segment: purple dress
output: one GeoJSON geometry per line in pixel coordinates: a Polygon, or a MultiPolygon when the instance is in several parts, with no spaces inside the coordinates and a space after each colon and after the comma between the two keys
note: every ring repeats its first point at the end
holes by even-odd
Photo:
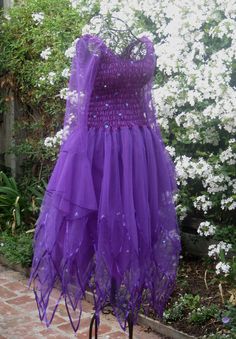
{"type": "Polygon", "coordinates": [[[181,246],[179,228],[174,204],[173,195],[177,190],[175,167],[164,145],[159,126],[156,120],[151,91],[153,83],[156,58],[152,41],[146,35],[140,39],[146,48],[146,55],[141,59],[133,60],[129,55],[137,40],[133,41],[126,47],[124,55],[115,54],[98,35],[84,34],[77,40],[75,56],[72,61],[64,123],[65,137],[61,146],[56,163],[47,186],[36,225],[34,240],[34,254],[28,287],[32,284],[41,320],[49,326],[52,321],[60,299],[64,299],[70,321],[75,333],[79,327],[83,300],[86,288],[93,293],[96,317],[100,324],[99,313],[109,301],[122,329],[126,330],[128,313],[135,324],[140,307],[146,314],[151,310],[162,319],[164,309],[175,285],[181,246]],[[58,300],[50,298],[53,287],[58,287],[61,294],[58,300]]]}

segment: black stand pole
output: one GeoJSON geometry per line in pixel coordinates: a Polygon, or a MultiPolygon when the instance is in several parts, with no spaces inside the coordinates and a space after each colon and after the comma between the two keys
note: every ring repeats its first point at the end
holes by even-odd
{"type": "Polygon", "coordinates": [[[129,315],[128,320],[129,335],[129,339],[133,339],[133,324],[130,313],[129,315]]]}
{"type": "MultiPolygon", "coordinates": [[[[95,313],[94,314],[90,322],[89,335],[89,339],[92,339],[92,334],[93,324],[95,321],[95,339],[99,338],[98,337],[98,330],[97,319],[95,313]]],[[[115,280],[112,276],[111,285],[110,303],[115,305],[116,300],[115,295],[116,287],[115,280]]],[[[129,314],[128,319],[129,337],[129,339],[133,339],[133,323],[132,319],[131,314],[129,314]]]]}
{"type": "Polygon", "coordinates": [[[89,339],[92,339],[92,334],[93,324],[95,320],[95,339],[98,339],[98,332],[97,319],[95,313],[94,314],[92,318],[90,323],[89,334],[89,339]]]}

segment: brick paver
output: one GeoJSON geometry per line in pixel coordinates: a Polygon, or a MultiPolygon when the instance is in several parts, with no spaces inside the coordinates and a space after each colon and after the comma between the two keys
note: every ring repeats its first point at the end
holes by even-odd
{"type": "MultiPolygon", "coordinates": [[[[17,339],[22,338],[27,339],[52,338],[56,339],[71,338],[89,338],[89,328],[90,320],[94,312],[92,304],[88,303],[87,301],[83,301],[83,310],[80,329],[75,334],[69,322],[63,299],[61,301],[56,312],[53,320],[49,328],[39,319],[38,312],[32,289],[30,291],[27,287],[28,278],[24,274],[12,270],[7,267],[0,265],[0,339],[17,339]]],[[[101,313],[101,320],[98,332],[99,339],[119,339],[128,338],[128,333],[123,332],[116,319],[113,315],[101,313]]],[[[143,327],[136,325],[134,328],[134,339],[160,339],[163,338],[153,332],[149,332],[143,327]]],[[[59,293],[55,289],[53,292],[55,296],[59,293]]]]}

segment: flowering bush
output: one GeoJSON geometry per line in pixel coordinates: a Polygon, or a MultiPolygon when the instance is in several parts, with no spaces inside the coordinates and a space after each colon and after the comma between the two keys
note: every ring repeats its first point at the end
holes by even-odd
{"type": "MultiPolygon", "coordinates": [[[[234,281],[236,278],[236,265],[235,254],[229,258],[227,258],[228,253],[232,253],[231,252],[234,246],[235,249],[235,239],[233,239],[233,246],[232,244],[228,242],[220,241],[219,242],[215,244],[209,245],[208,250],[208,256],[213,258],[215,260],[220,260],[216,263],[215,270],[216,268],[216,273],[217,275],[222,274],[226,277],[232,278],[234,281]]],[[[197,232],[202,236],[213,236],[213,239],[216,234],[216,230],[217,230],[216,226],[212,225],[207,221],[205,222],[201,222],[199,225],[197,232]]]]}
{"type": "MultiPolygon", "coordinates": [[[[156,78],[153,90],[153,97],[156,107],[158,122],[161,128],[166,147],[175,162],[179,191],[176,195],[176,209],[181,222],[188,216],[205,217],[205,224],[199,225],[199,233],[214,237],[223,242],[228,229],[232,229],[231,240],[236,234],[235,221],[236,195],[236,113],[235,77],[236,63],[236,8],[235,0],[221,0],[199,1],[164,0],[157,6],[155,0],[134,2],[128,4],[122,0],[109,2],[104,0],[99,2],[99,13],[106,15],[110,13],[126,22],[136,35],[148,35],[153,41],[157,58],[156,78]]],[[[47,1],[38,2],[30,0],[24,8],[14,8],[4,23],[4,39],[14,41],[16,31],[21,32],[14,46],[14,52],[22,53],[16,66],[15,59],[7,60],[12,50],[7,48],[3,58],[10,69],[21,79],[24,100],[30,96],[31,104],[42,106],[43,110],[48,112],[46,120],[34,124],[41,132],[48,131],[38,149],[41,153],[56,157],[58,146],[68,131],[60,129],[58,116],[65,99],[77,100],[78,93],[69,93],[67,87],[63,86],[69,77],[69,65],[75,51],[75,44],[80,34],[75,27],[77,22],[83,33],[89,32],[98,33],[103,26],[103,19],[88,21],[98,7],[96,0],[87,2],[79,0],[56,2],[52,1],[49,8],[47,1]]],[[[225,274],[229,272],[229,264],[217,254],[220,260],[217,264],[216,270],[225,274]]],[[[120,21],[115,20],[116,28],[126,28],[120,21]]],[[[235,242],[229,242],[232,253],[236,246],[235,242]]]]}
{"type": "MultiPolygon", "coordinates": [[[[236,249],[236,232],[235,222],[236,196],[236,93],[235,89],[236,83],[236,2],[228,0],[211,0],[207,2],[200,0],[194,3],[189,0],[164,0],[157,6],[154,0],[148,1],[132,2],[129,6],[123,1],[117,1],[109,2],[104,0],[100,2],[100,12],[104,15],[111,13],[129,23],[130,27],[138,34],[142,35],[147,34],[153,40],[157,59],[156,79],[153,91],[153,98],[155,102],[158,122],[162,130],[167,149],[175,162],[176,167],[179,190],[175,197],[178,216],[181,221],[190,216],[205,218],[205,222],[200,224],[198,230],[199,234],[213,237],[221,242],[214,248],[209,248],[209,254],[214,253],[219,261],[216,265],[216,273],[235,277],[235,257],[227,261],[226,256],[229,248],[233,254],[236,249]],[[230,242],[223,242],[227,236],[228,229],[232,232],[230,242]]],[[[102,20],[96,19],[94,24],[90,23],[84,27],[83,32],[90,31],[99,32],[103,24],[102,20]]],[[[73,1],[74,7],[81,5],[81,1],[73,1]]],[[[123,26],[117,28],[126,28],[117,20],[115,24],[123,26]]]]}

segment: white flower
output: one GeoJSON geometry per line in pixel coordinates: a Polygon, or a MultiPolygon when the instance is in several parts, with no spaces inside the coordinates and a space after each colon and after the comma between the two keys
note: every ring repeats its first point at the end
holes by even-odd
{"type": "Polygon", "coordinates": [[[32,17],[34,21],[35,21],[37,25],[40,24],[42,24],[44,18],[44,14],[43,12],[39,12],[37,13],[32,13],[32,17]]]}
{"type": "Polygon", "coordinates": [[[54,79],[56,75],[56,73],[52,71],[48,73],[48,79],[51,85],[52,84],[53,86],[54,82],[54,79]]]}
{"type": "Polygon", "coordinates": [[[41,81],[45,81],[46,77],[44,76],[40,76],[39,80],[41,81]]]}
{"type": "Polygon", "coordinates": [[[64,130],[62,129],[58,131],[55,135],[56,136],[50,137],[46,137],[44,141],[44,145],[47,147],[55,147],[61,144],[63,136],[64,130]]]}
{"type": "Polygon", "coordinates": [[[73,91],[68,90],[67,93],[67,99],[68,97],[70,102],[73,106],[73,104],[77,104],[78,102],[78,92],[75,90],[71,90],[73,91]]]}
{"type": "Polygon", "coordinates": [[[221,162],[225,163],[223,162],[225,162],[229,164],[229,165],[233,165],[236,164],[236,153],[233,153],[233,151],[230,145],[225,151],[221,152],[220,157],[219,155],[221,162]]]}
{"type": "Polygon", "coordinates": [[[223,210],[226,209],[224,210],[228,209],[226,210],[232,210],[236,208],[236,201],[234,201],[233,197],[228,197],[230,198],[222,198],[221,201],[221,209],[223,210]]]}
{"type": "Polygon", "coordinates": [[[199,132],[195,130],[196,131],[192,131],[192,132],[188,134],[189,141],[190,140],[194,143],[195,143],[201,139],[200,137],[200,133],[199,132]]]}
{"type": "Polygon", "coordinates": [[[181,221],[184,220],[187,215],[187,208],[184,206],[180,204],[178,205],[176,205],[176,211],[178,214],[179,218],[181,221]]]}
{"type": "Polygon", "coordinates": [[[83,91],[80,91],[79,93],[75,90],[71,90],[67,87],[60,90],[60,95],[59,93],[60,98],[68,100],[66,99],[68,99],[72,105],[76,105],[79,101],[80,105],[83,102],[85,94],[83,91]]]}
{"type": "Polygon", "coordinates": [[[209,221],[205,221],[200,223],[198,228],[197,231],[201,236],[208,236],[213,235],[215,234],[216,226],[212,225],[209,221]]]}
{"type": "Polygon", "coordinates": [[[44,141],[44,145],[47,147],[52,147],[53,145],[52,138],[50,137],[46,137],[44,141]]]}
{"type": "Polygon", "coordinates": [[[202,183],[205,188],[207,188],[208,193],[210,193],[214,194],[218,192],[223,192],[227,190],[228,188],[226,184],[226,180],[227,182],[229,178],[225,175],[222,173],[223,174],[215,175],[210,175],[203,180],[202,183]]]}
{"type": "Polygon", "coordinates": [[[75,56],[76,52],[76,47],[74,46],[70,47],[64,52],[66,53],[64,53],[67,58],[73,58],[75,56]]]}
{"type": "Polygon", "coordinates": [[[62,71],[61,75],[66,78],[68,78],[70,75],[70,69],[68,68],[66,68],[62,71]]]}
{"type": "Polygon", "coordinates": [[[222,262],[220,262],[216,264],[216,274],[224,273],[225,277],[226,276],[229,274],[230,266],[229,264],[222,262]]]}
{"type": "Polygon", "coordinates": [[[172,146],[168,146],[168,145],[165,147],[166,149],[169,153],[171,157],[174,157],[176,154],[175,148],[172,146]]]}
{"type": "Polygon", "coordinates": [[[50,137],[46,137],[44,141],[44,145],[47,147],[55,147],[62,144],[63,141],[67,139],[67,138],[70,133],[72,123],[74,122],[76,117],[74,113],[72,112],[68,115],[65,126],[54,135],[56,136],[50,137]]]}
{"type": "Polygon", "coordinates": [[[39,88],[41,86],[41,82],[43,82],[47,79],[46,78],[45,76],[40,76],[39,79],[39,83],[37,85],[39,88]]]}
{"type": "Polygon", "coordinates": [[[213,204],[212,203],[209,199],[209,197],[205,195],[201,195],[203,196],[198,196],[194,202],[193,203],[194,207],[199,210],[203,210],[205,215],[207,213],[208,209],[211,209],[213,204]]]}
{"type": "Polygon", "coordinates": [[[80,0],[70,0],[71,6],[73,9],[76,9],[80,2],[80,0]]]}
{"type": "Polygon", "coordinates": [[[225,251],[224,252],[226,255],[228,252],[232,247],[232,245],[228,243],[226,243],[222,241],[221,241],[217,244],[215,244],[209,245],[208,250],[208,256],[213,257],[216,259],[218,255],[219,255],[221,251],[225,251]]]}
{"type": "Polygon", "coordinates": [[[175,160],[178,179],[180,179],[182,184],[185,185],[187,184],[187,179],[189,178],[193,179],[197,178],[201,178],[204,182],[205,178],[211,178],[213,170],[212,166],[206,162],[203,158],[199,158],[198,161],[193,161],[191,157],[188,157],[184,155],[182,156],[177,156],[175,160]]]}
{"type": "Polygon", "coordinates": [[[71,112],[69,115],[68,120],[67,121],[69,125],[75,120],[75,114],[71,112]]]}
{"type": "Polygon", "coordinates": [[[66,139],[70,133],[70,125],[68,124],[64,126],[63,131],[62,139],[65,140],[66,140],[66,139]]]}
{"type": "MultiPolygon", "coordinates": [[[[54,82],[56,74],[56,73],[52,71],[48,73],[47,77],[43,76],[40,76],[39,79],[40,82],[45,82],[47,79],[51,85],[54,85],[54,82]]],[[[39,87],[42,85],[39,83],[38,86],[39,87]]]]}
{"type": "Polygon", "coordinates": [[[47,48],[40,53],[41,58],[42,58],[46,60],[48,59],[49,55],[51,55],[51,48],[49,47],[47,48]]]}
{"type": "Polygon", "coordinates": [[[67,87],[62,89],[61,88],[59,95],[61,99],[66,99],[67,97],[68,88],[67,87]]]}

